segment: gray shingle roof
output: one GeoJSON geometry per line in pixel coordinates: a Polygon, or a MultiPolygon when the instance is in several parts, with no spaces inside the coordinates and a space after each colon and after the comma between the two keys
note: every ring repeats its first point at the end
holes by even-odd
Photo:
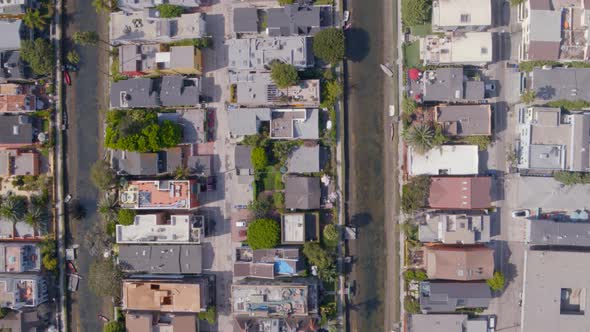
{"type": "Polygon", "coordinates": [[[236,145],[235,150],[234,156],[235,162],[235,168],[238,169],[253,169],[253,166],[251,160],[251,156],[252,148],[251,146],[243,145],[236,145]]]}
{"type": "Polygon", "coordinates": [[[0,118],[0,144],[30,144],[33,140],[33,128],[30,117],[23,115],[2,115],[0,118]]]}
{"type": "Polygon", "coordinates": [[[527,221],[529,229],[527,233],[527,241],[532,245],[572,246],[583,247],[590,247],[590,223],[584,222],[559,222],[551,220],[545,220],[535,219],[527,221]]]}
{"type": "Polygon", "coordinates": [[[320,171],[320,148],[318,144],[314,146],[301,146],[294,149],[291,153],[289,158],[287,162],[287,169],[289,173],[311,173],[320,171]]]}
{"type": "Polygon", "coordinates": [[[116,108],[123,108],[144,107],[148,108],[153,107],[157,107],[161,104],[158,97],[158,88],[157,88],[154,80],[147,78],[138,78],[134,79],[123,80],[111,83],[110,100],[111,107],[116,108]]]}
{"type": "Polygon", "coordinates": [[[0,53],[0,81],[10,80],[11,79],[15,80],[22,79],[26,78],[24,72],[24,65],[20,58],[20,51],[5,51],[0,53]]]}
{"type": "Polygon", "coordinates": [[[420,287],[420,302],[421,310],[426,313],[436,313],[453,312],[459,308],[487,308],[491,299],[491,292],[489,287],[486,282],[469,283],[453,282],[421,282],[420,287]]]}
{"type": "Polygon", "coordinates": [[[0,51],[11,50],[16,50],[20,49],[21,43],[21,35],[23,27],[21,20],[0,20],[0,34],[3,38],[0,38],[0,51]]]}
{"type": "Polygon", "coordinates": [[[233,109],[228,109],[229,132],[234,136],[239,136],[256,134],[262,121],[271,121],[271,110],[268,108],[261,108],[239,109],[233,109]]]}
{"type": "Polygon", "coordinates": [[[193,106],[199,104],[200,87],[198,78],[185,78],[179,75],[172,75],[170,76],[164,76],[161,83],[160,99],[163,106],[193,106]]]}
{"type": "Polygon", "coordinates": [[[116,150],[112,152],[111,161],[114,169],[118,170],[131,175],[146,175],[146,176],[158,174],[158,153],[142,153],[136,152],[116,150]]]}
{"type": "Polygon", "coordinates": [[[287,176],[285,180],[285,207],[288,209],[294,209],[311,210],[320,208],[321,191],[320,184],[320,179],[317,177],[307,177],[287,176]]]}
{"type": "Polygon", "coordinates": [[[201,245],[119,245],[119,264],[124,271],[133,272],[144,272],[158,274],[196,274],[201,273],[202,269],[201,254],[201,245]]]}
{"type": "Polygon", "coordinates": [[[482,135],[491,135],[491,110],[489,104],[482,105],[441,105],[436,107],[435,110],[437,113],[437,122],[443,124],[443,127],[447,135],[459,136],[482,135]]]}
{"type": "Polygon", "coordinates": [[[270,36],[310,35],[315,33],[320,30],[320,6],[301,6],[298,4],[293,4],[291,5],[287,5],[281,8],[272,8],[268,9],[267,29],[270,36]]]}
{"type": "Polygon", "coordinates": [[[435,101],[446,102],[475,101],[484,99],[485,85],[483,81],[467,81],[464,75],[463,68],[452,67],[454,68],[438,68],[432,71],[425,71],[423,77],[418,81],[411,81],[410,96],[415,96],[420,95],[422,100],[426,102],[431,102],[435,101]]]}
{"type": "Polygon", "coordinates": [[[572,101],[581,100],[590,101],[590,68],[555,68],[548,70],[537,68],[533,70],[532,79],[532,88],[536,93],[537,99],[541,99],[546,101],[563,99],[572,101]]]}
{"type": "Polygon", "coordinates": [[[258,14],[256,8],[234,8],[233,16],[233,20],[234,32],[239,33],[258,33],[258,14]]]}

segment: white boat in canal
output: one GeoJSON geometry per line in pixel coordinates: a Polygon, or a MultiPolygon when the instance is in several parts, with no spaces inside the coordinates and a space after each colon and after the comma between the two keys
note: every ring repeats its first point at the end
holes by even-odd
{"type": "Polygon", "coordinates": [[[389,105],[389,116],[391,117],[395,116],[395,105],[391,104],[393,105],[389,105]]]}
{"type": "Polygon", "coordinates": [[[387,76],[392,77],[394,76],[394,71],[387,66],[388,65],[382,64],[380,66],[382,70],[387,76]]]}

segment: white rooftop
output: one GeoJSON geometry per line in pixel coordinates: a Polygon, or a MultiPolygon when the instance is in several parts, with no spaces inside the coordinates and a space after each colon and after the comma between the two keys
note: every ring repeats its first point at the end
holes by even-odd
{"type": "Polygon", "coordinates": [[[478,174],[478,147],[475,145],[444,145],[434,148],[422,155],[418,153],[411,147],[408,150],[408,168],[410,176],[423,175],[465,175],[478,174]]]}
{"type": "Polygon", "coordinates": [[[283,243],[294,242],[305,242],[305,213],[294,213],[292,214],[284,214],[283,216],[282,225],[283,243]]]}
{"type": "Polygon", "coordinates": [[[480,65],[492,62],[493,58],[493,45],[491,32],[468,32],[463,34],[452,36],[448,34],[442,37],[437,35],[429,35],[420,39],[420,50],[421,58],[425,64],[465,64],[480,65]]]}
{"type": "Polygon", "coordinates": [[[433,1],[432,10],[432,24],[433,28],[440,27],[458,27],[481,26],[491,26],[492,20],[491,0],[439,0],[437,1],[433,1]]]}
{"type": "Polygon", "coordinates": [[[144,215],[137,215],[133,225],[123,226],[125,225],[116,225],[116,243],[148,243],[171,244],[188,243],[195,242],[196,238],[192,235],[193,231],[197,231],[193,224],[196,220],[194,215],[172,215],[167,217],[163,214],[148,214],[144,215]]]}

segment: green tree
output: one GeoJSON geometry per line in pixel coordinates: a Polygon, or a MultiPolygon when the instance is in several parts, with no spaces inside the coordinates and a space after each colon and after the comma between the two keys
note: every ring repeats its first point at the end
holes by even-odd
{"type": "Polygon", "coordinates": [[[109,13],[116,10],[117,8],[117,0],[92,0],[92,5],[95,9],[97,13],[109,13]]]}
{"type": "Polygon", "coordinates": [[[278,0],[278,4],[282,6],[289,5],[294,3],[294,0],[278,0]]]}
{"type": "Polygon", "coordinates": [[[420,25],[425,23],[430,20],[430,10],[431,6],[429,0],[402,0],[401,13],[402,11],[402,21],[405,26],[409,26],[420,25]]]}
{"type": "Polygon", "coordinates": [[[103,190],[108,190],[112,188],[116,185],[116,174],[114,170],[110,166],[108,162],[104,160],[97,160],[92,166],[90,172],[90,178],[92,182],[98,189],[103,190]]]}
{"type": "Polygon", "coordinates": [[[91,45],[95,45],[97,44],[99,40],[99,36],[97,32],[95,31],[78,31],[73,34],[72,39],[74,43],[80,45],[84,46],[91,45]]]}
{"type": "Polygon", "coordinates": [[[89,269],[88,280],[89,287],[93,293],[99,296],[111,296],[119,299],[121,295],[120,293],[122,282],[123,274],[117,265],[110,259],[99,259],[92,262],[89,269]]]}
{"type": "Polygon", "coordinates": [[[276,247],[280,242],[280,229],[279,224],[275,220],[269,219],[258,219],[253,222],[248,226],[247,233],[247,240],[250,247],[255,250],[258,249],[270,249],[276,247]]]}
{"type": "Polygon", "coordinates": [[[163,18],[168,18],[179,17],[183,14],[184,10],[182,6],[173,5],[171,4],[161,4],[155,7],[157,8],[157,9],[160,13],[160,17],[163,18]]]}
{"type": "Polygon", "coordinates": [[[200,320],[204,320],[208,322],[211,326],[215,324],[217,319],[216,316],[217,315],[216,311],[216,307],[213,305],[209,305],[206,311],[204,312],[200,312],[198,313],[198,317],[200,320]]]}
{"type": "Polygon", "coordinates": [[[6,317],[6,315],[8,315],[12,310],[10,308],[6,307],[1,307],[0,310],[0,319],[2,319],[6,317]]]}
{"type": "Polygon", "coordinates": [[[98,204],[98,212],[101,217],[107,222],[114,221],[119,214],[119,209],[115,195],[108,195],[102,198],[101,198],[98,204]]]}
{"type": "Polygon", "coordinates": [[[45,221],[46,215],[45,211],[44,210],[41,206],[37,205],[33,205],[28,208],[23,218],[24,222],[36,229],[45,221]]]}
{"type": "Polygon", "coordinates": [[[320,312],[321,316],[328,318],[326,319],[331,319],[335,317],[337,312],[336,302],[330,302],[328,303],[320,306],[320,312]]]}
{"type": "Polygon", "coordinates": [[[325,269],[330,267],[333,263],[333,258],[330,253],[323,248],[319,243],[315,242],[306,242],[303,247],[303,253],[311,265],[314,265],[318,267],[318,269],[325,269]]]}
{"type": "Polygon", "coordinates": [[[412,314],[417,314],[421,312],[419,301],[412,297],[413,296],[406,295],[404,299],[404,308],[407,313],[412,314]]]}
{"type": "Polygon", "coordinates": [[[120,209],[118,212],[118,223],[122,225],[130,225],[134,224],[135,218],[137,214],[135,210],[127,209],[120,209]]]}
{"type": "Polygon", "coordinates": [[[0,207],[0,216],[10,220],[15,223],[22,219],[26,211],[26,203],[23,197],[11,195],[2,200],[0,207]]]}
{"type": "Polygon", "coordinates": [[[337,28],[328,28],[322,30],[315,35],[313,39],[313,53],[319,58],[331,64],[335,64],[343,60],[345,55],[345,51],[344,34],[342,30],[337,28]]]}
{"type": "Polygon", "coordinates": [[[68,62],[74,64],[78,64],[80,61],[81,60],[79,55],[77,51],[75,50],[70,50],[67,54],[66,58],[68,62]]]}
{"type": "Polygon", "coordinates": [[[401,205],[402,211],[406,213],[410,213],[420,208],[427,206],[427,202],[429,194],[430,186],[430,177],[426,176],[418,176],[410,179],[407,183],[403,185],[402,190],[402,200],[401,205]]]}
{"type": "Polygon", "coordinates": [[[493,277],[489,279],[486,281],[489,287],[494,291],[500,291],[504,289],[505,285],[505,279],[504,275],[500,272],[496,271],[498,272],[494,272],[493,277]]]}
{"type": "Polygon", "coordinates": [[[265,149],[261,147],[256,147],[252,149],[251,156],[251,161],[253,166],[255,170],[260,171],[265,169],[268,165],[268,159],[267,154],[265,149]]]}
{"type": "Polygon", "coordinates": [[[34,9],[27,8],[25,13],[22,19],[24,24],[31,29],[43,30],[47,24],[47,17],[43,15],[39,9],[34,9]]]}
{"type": "Polygon", "coordinates": [[[270,145],[268,135],[262,134],[257,134],[253,135],[246,135],[242,141],[242,144],[254,147],[261,147],[266,148],[270,145]]]}
{"type": "Polygon", "coordinates": [[[489,136],[478,135],[476,136],[468,136],[460,140],[463,142],[472,145],[477,145],[480,152],[481,151],[486,151],[488,147],[491,143],[491,137],[489,136]]]}
{"type": "Polygon", "coordinates": [[[522,103],[529,104],[533,103],[536,98],[536,93],[534,90],[530,90],[530,89],[523,92],[520,98],[522,103]]]}
{"type": "Polygon", "coordinates": [[[335,80],[330,81],[326,81],[323,85],[321,93],[321,100],[322,98],[321,106],[326,108],[334,105],[339,97],[342,95],[343,91],[342,86],[339,81],[335,80]]]}
{"type": "Polygon", "coordinates": [[[404,272],[404,278],[409,281],[423,281],[427,279],[428,279],[426,272],[423,270],[407,270],[405,271],[404,272]]]}
{"type": "Polygon", "coordinates": [[[41,251],[43,267],[48,271],[57,271],[57,245],[55,239],[52,237],[46,237],[43,241],[39,243],[40,253],[41,251]]]}
{"type": "Polygon", "coordinates": [[[423,123],[414,125],[408,130],[404,132],[404,138],[407,144],[411,146],[416,152],[420,154],[424,154],[435,146],[434,142],[435,136],[434,130],[428,125],[423,123]]]}
{"type": "Polygon", "coordinates": [[[111,321],[104,325],[103,330],[103,332],[125,332],[126,330],[124,322],[113,320],[115,321],[111,321]]]}
{"type": "Polygon", "coordinates": [[[562,171],[558,171],[553,173],[554,179],[564,184],[565,185],[586,184],[590,183],[590,173],[576,172],[562,171]]]}
{"type": "Polygon", "coordinates": [[[248,208],[253,214],[255,219],[262,219],[268,217],[273,207],[272,202],[269,197],[264,195],[260,195],[258,199],[252,201],[248,204],[248,208]]]}
{"type": "Polygon", "coordinates": [[[40,38],[33,40],[23,40],[21,43],[20,55],[22,60],[28,63],[34,74],[41,75],[45,75],[49,74],[53,71],[55,60],[54,50],[52,44],[47,40],[40,38]]]}
{"type": "Polygon", "coordinates": [[[272,142],[272,151],[273,157],[281,166],[285,166],[288,159],[291,154],[295,149],[303,144],[303,140],[291,140],[287,141],[277,140],[272,142]]]}
{"type": "Polygon", "coordinates": [[[174,178],[177,180],[184,180],[188,179],[191,174],[191,169],[190,167],[186,167],[178,166],[174,171],[174,178]]]}
{"type": "Polygon", "coordinates": [[[340,234],[339,233],[337,226],[334,224],[329,224],[324,227],[323,232],[323,242],[327,247],[331,248],[335,248],[338,244],[340,234]]]}
{"type": "Polygon", "coordinates": [[[402,110],[404,114],[408,114],[410,115],[414,113],[415,112],[417,107],[417,103],[413,99],[406,96],[403,97],[402,106],[402,110]]]}
{"type": "Polygon", "coordinates": [[[280,88],[286,88],[297,84],[298,80],[298,74],[297,70],[293,65],[281,62],[282,61],[274,61],[271,65],[271,77],[275,84],[280,88]]]}

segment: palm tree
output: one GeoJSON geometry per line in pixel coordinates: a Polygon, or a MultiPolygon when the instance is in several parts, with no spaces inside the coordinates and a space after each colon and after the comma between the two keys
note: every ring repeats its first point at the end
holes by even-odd
{"type": "Polygon", "coordinates": [[[116,219],[117,214],[118,210],[116,195],[108,195],[101,199],[98,205],[98,210],[99,214],[103,217],[106,222],[112,221],[112,220],[116,219]]]}
{"type": "Polygon", "coordinates": [[[414,148],[415,151],[420,154],[423,154],[428,151],[434,147],[434,131],[429,125],[425,124],[419,124],[412,126],[409,130],[404,132],[404,137],[407,144],[414,148]]]}
{"type": "Polygon", "coordinates": [[[43,209],[38,205],[33,204],[24,215],[24,222],[32,226],[36,229],[37,229],[39,225],[43,224],[44,218],[45,213],[43,209]]]}
{"type": "Polygon", "coordinates": [[[44,29],[47,23],[46,21],[46,17],[42,15],[42,14],[39,9],[34,10],[30,9],[27,9],[25,14],[23,17],[23,21],[27,27],[31,29],[35,29],[42,30],[44,29]]]}
{"type": "Polygon", "coordinates": [[[187,180],[191,173],[191,169],[188,167],[184,167],[180,166],[176,168],[174,172],[174,178],[177,180],[187,180]]]}
{"type": "Polygon", "coordinates": [[[9,219],[15,223],[19,221],[23,216],[25,212],[25,205],[23,200],[14,196],[10,196],[4,199],[0,205],[0,216],[9,219]]]}

